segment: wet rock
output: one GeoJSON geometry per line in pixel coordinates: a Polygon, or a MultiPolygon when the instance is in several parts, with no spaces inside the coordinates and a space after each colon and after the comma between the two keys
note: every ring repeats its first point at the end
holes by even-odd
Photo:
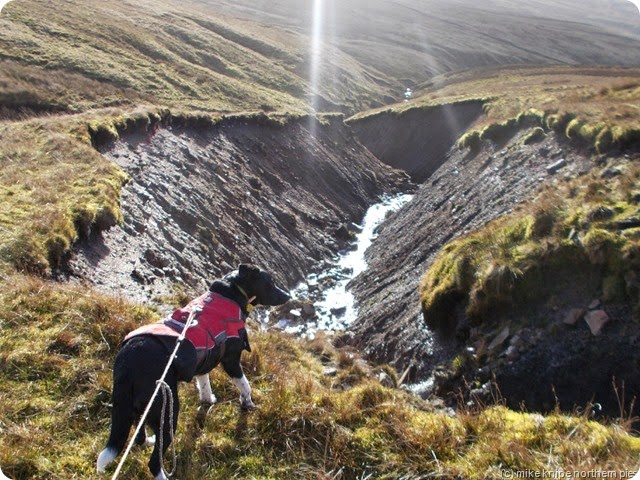
{"type": "Polygon", "coordinates": [[[610,320],[608,314],[603,310],[594,310],[589,312],[585,316],[585,320],[594,336],[600,335],[603,327],[610,320]]]}
{"type": "Polygon", "coordinates": [[[509,328],[510,327],[505,327],[491,342],[488,347],[488,348],[491,352],[504,343],[504,342],[508,337],[510,333],[509,328]]]}
{"type": "Polygon", "coordinates": [[[334,231],[334,235],[336,239],[343,241],[348,241],[353,240],[354,237],[353,232],[349,230],[349,228],[345,225],[341,225],[339,228],[334,231]]]}
{"type": "Polygon", "coordinates": [[[565,158],[562,158],[557,161],[551,164],[546,167],[546,171],[550,174],[554,174],[562,168],[566,166],[567,162],[565,158]]]}
{"type": "Polygon", "coordinates": [[[350,222],[347,226],[348,230],[351,232],[357,233],[361,233],[363,229],[363,227],[353,222],[350,222]]]}
{"type": "Polygon", "coordinates": [[[576,325],[577,322],[585,316],[586,310],[583,308],[572,308],[567,314],[563,320],[563,323],[567,325],[576,325]]]}
{"type": "Polygon", "coordinates": [[[302,312],[305,317],[312,317],[316,314],[316,310],[315,306],[311,303],[304,303],[301,308],[302,308],[302,312]]]}

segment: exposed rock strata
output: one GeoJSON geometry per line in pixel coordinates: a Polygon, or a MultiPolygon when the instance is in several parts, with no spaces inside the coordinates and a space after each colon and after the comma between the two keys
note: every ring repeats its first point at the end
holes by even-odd
{"type": "Polygon", "coordinates": [[[621,413],[613,384],[614,380],[620,396],[626,396],[626,408],[640,389],[640,370],[634,345],[640,333],[640,327],[632,321],[629,306],[589,303],[598,295],[601,284],[597,272],[575,272],[546,285],[544,297],[536,305],[518,306],[496,314],[494,331],[474,329],[465,324],[464,299],[453,307],[452,315],[459,320],[461,337],[436,335],[428,329],[421,313],[417,286],[441,247],[453,239],[511,211],[517,203],[532,199],[541,186],[587,172],[599,162],[615,164],[629,161],[622,157],[610,160],[576,149],[550,134],[539,144],[524,145],[521,132],[502,145],[486,146],[477,153],[452,149],[441,165],[419,189],[413,200],[391,216],[367,253],[369,268],[353,281],[356,299],[360,304],[359,317],[353,326],[354,340],[375,361],[392,363],[398,370],[408,372],[409,380],[418,381],[434,376],[436,393],[455,403],[461,400],[487,402],[495,399],[496,392],[491,390],[491,381],[496,381],[503,399],[512,408],[525,407],[534,410],[550,410],[557,407],[567,410],[596,401],[604,414],[614,416],[621,413]],[[591,311],[583,322],[573,321],[570,310],[586,312],[587,305],[591,311]]]}
{"type": "Polygon", "coordinates": [[[159,128],[153,132],[128,136],[104,148],[104,154],[132,176],[121,197],[125,223],[80,246],[72,265],[75,274],[90,279],[103,288],[143,302],[169,293],[175,288],[202,288],[212,279],[232,269],[239,262],[254,262],[273,271],[282,282],[292,288],[313,267],[337,253],[338,242],[332,234],[343,224],[360,219],[368,205],[384,192],[402,190],[409,184],[407,175],[384,165],[353,139],[338,116],[330,126],[305,119],[291,121],[284,126],[261,125],[249,118],[226,122],[209,129],[159,128]]]}

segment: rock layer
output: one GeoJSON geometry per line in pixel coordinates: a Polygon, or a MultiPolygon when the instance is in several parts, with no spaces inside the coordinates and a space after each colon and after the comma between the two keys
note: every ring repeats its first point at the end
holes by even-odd
{"type": "Polygon", "coordinates": [[[409,184],[407,175],[384,165],[359,144],[344,127],[341,117],[333,117],[330,123],[321,124],[311,119],[290,120],[286,125],[261,124],[249,117],[221,123],[209,129],[166,127],[125,137],[103,148],[105,156],[119,165],[132,177],[123,192],[122,203],[125,223],[79,246],[72,265],[75,274],[89,279],[105,289],[142,301],[160,297],[176,289],[200,289],[241,262],[253,262],[273,271],[281,282],[292,288],[310,270],[335,254],[339,245],[332,233],[348,222],[359,221],[367,206],[384,192],[404,190],[409,184]]]}

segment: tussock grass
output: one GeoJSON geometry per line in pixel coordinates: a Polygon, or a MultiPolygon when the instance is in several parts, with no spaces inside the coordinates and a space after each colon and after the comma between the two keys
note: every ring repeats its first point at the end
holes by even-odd
{"type": "MultiPolygon", "coordinates": [[[[323,362],[341,356],[326,338],[307,343],[279,333],[252,333],[252,352],[244,356],[245,371],[251,382],[258,409],[250,414],[239,413],[237,392],[221,370],[213,371],[212,380],[219,402],[205,418],[198,410],[194,386],[184,385],[181,390],[182,413],[177,437],[178,477],[186,480],[200,478],[416,478],[428,475],[450,478],[500,478],[501,468],[541,470],[558,467],[581,470],[595,468],[624,470],[634,468],[640,442],[618,426],[594,423],[584,416],[551,415],[546,417],[510,411],[500,406],[448,415],[403,391],[383,387],[375,378],[376,371],[357,360],[345,366],[345,372],[356,367],[365,370],[357,382],[347,385],[338,377],[323,375],[323,362]]],[[[94,462],[108,435],[111,368],[118,343],[131,328],[155,320],[154,312],[80,287],[61,285],[15,274],[4,278],[0,298],[3,315],[0,320],[0,412],[0,465],[9,478],[94,478],[94,462]]],[[[122,478],[147,478],[148,450],[134,449],[125,466],[122,478]]]]}
{"type": "Polygon", "coordinates": [[[451,329],[451,313],[454,305],[460,302],[466,306],[466,313],[479,323],[489,312],[499,311],[502,307],[545,302],[550,278],[556,285],[562,278],[575,279],[583,274],[596,279],[596,287],[603,291],[604,300],[627,300],[638,309],[640,300],[636,277],[640,259],[639,229],[634,224],[638,209],[637,185],[640,171],[633,163],[625,163],[618,167],[614,166],[596,170],[587,175],[543,190],[536,199],[509,215],[489,223],[479,230],[446,245],[424,276],[420,288],[423,313],[428,323],[436,328],[451,329]]]}
{"type": "Polygon", "coordinates": [[[20,270],[42,274],[60,266],[72,243],[81,235],[88,235],[91,230],[105,229],[121,221],[120,202],[120,187],[127,177],[117,167],[104,160],[92,146],[88,132],[76,124],[69,125],[54,118],[10,123],[0,123],[0,197],[0,254],[3,261],[8,261],[20,270]]]}

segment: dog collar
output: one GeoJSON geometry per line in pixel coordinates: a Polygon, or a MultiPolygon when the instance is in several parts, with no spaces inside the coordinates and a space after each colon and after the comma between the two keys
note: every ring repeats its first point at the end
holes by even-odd
{"type": "Polygon", "coordinates": [[[247,303],[245,308],[247,312],[247,314],[249,314],[254,310],[255,306],[250,303],[249,300],[249,296],[245,290],[239,285],[237,283],[233,283],[233,284],[240,292],[240,293],[244,295],[247,300],[247,303]]]}

